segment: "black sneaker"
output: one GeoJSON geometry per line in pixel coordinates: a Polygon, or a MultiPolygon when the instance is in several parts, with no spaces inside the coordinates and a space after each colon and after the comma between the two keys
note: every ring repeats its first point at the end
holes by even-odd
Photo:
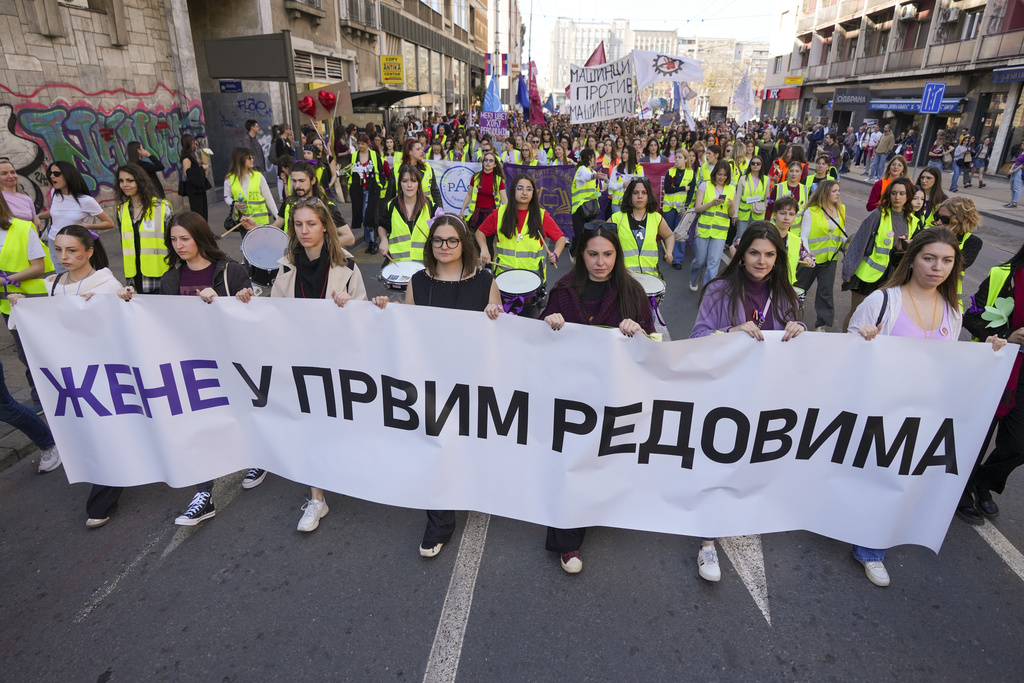
{"type": "Polygon", "coordinates": [[[242,482],[243,489],[252,489],[262,483],[266,476],[267,471],[262,469],[253,468],[248,470],[242,482]]]}
{"type": "Polygon", "coordinates": [[[188,526],[192,526],[196,525],[200,522],[212,517],[216,514],[214,503],[210,492],[197,492],[185,512],[174,520],[176,525],[188,526]]]}

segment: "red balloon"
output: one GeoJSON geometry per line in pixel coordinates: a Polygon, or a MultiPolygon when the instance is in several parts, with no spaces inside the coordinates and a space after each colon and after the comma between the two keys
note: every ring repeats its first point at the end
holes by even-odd
{"type": "Polygon", "coordinates": [[[312,117],[315,116],[316,107],[315,102],[312,96],[307,96],[300,99],[298,103],[298,107],[300,111],[312,117]]]}
{"type": "Polygon", "coordinates": [[[329,112],[333,112],[337,99],[335,93],[328,91],[320,91],[318,94],[318,98],[321,105],[329,112]]]}

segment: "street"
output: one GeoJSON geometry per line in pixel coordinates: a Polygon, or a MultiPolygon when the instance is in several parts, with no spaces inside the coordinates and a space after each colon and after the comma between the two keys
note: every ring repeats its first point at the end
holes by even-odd
{"type": "MultiPolygon", "coordinates": [[[[893,581],[888,589],[872,586],[846,544],[802,531],[720,540],[721,582],[712,585],[696,575],[697,538],[605,528],[591,529],[582,548],[584,571],[574,576],[561,571],[557,555],[544,551],[544,527],[473,512],[459,513],[457,534],[436,558],[424,559],[417,552],[426,516],[419,510],[389,507],[328,493],[330,511],[313,534],[295,531],[307,487],[270,474],[257,489],[241,490],[241,472],[218,480],[213,493],[218,515],[194,528],[173,526],[194,492],[155,484],[127,489],[110,523],[96,530],[84,527],[87,484],[69,485],[62,469],[38,476],[35,455],[7,458],[0,474],[0,681],[386,681],[869,681],[1018,681],[1024,678],[1024,555],[1022,475],[1011,476],[997,519],[975,528],[953,519],[940,555],[914,545],[892,548],[885,562],[893,581]]],[[[966,277],[964,295],[973,293],[989,268],[1008,259],[1020,245],[1024,231],[1018,224],[984,216],[979,234],[986,246],[966,277]]],[[[698,297],[686,288],[690,255],[682,272],[662,266],[668,289],[661,311],[673,340],[686,339],[696,316],[698,297]]],[[[849,233],[863,218],[869,186],[852,178],[841,181],[849,233]]],[[[27,392],[23,369],[5,332],[0,350],[8,384],[21,401],[27,392]]],[[[354,248],[370,297],[383,291],[375,278],[381,259],[354,248]]],[[[109,230],[102,238],[121,277],[119,237],[109,230]]],[[[850,303],[836,281],[836,333],[850,303]]],[[[549,287],[572,266],[565,257],[549,274],[549,287]]],[[[239,238],[229,235],[220,246],[239,259],[239,238]]],[[[221,203],[211,209],[211,224],[220,227],[225,209],[221,203]]],[[[813,329],[812,293],[805,308],[805,322],[813,329]]],[[[820,388],[833,390],[824,372],[820,388]]]]}

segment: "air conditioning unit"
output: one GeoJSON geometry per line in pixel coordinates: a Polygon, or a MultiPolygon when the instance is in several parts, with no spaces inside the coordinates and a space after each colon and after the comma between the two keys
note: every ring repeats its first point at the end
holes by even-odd
{"type": "Polygon", "coordinates": [[[804,54],[808,52],[809,48],[807,44],[805,44],[801,43],[797,48],[797,52],[800,54],[804,54]]]}
{"type": "Polygon", "coordinates": [[[961,19],[962,12],[959,8],[951,7],[944,11],[941,23],[956,23],[961,19]]]}
{"type": "Polygon", "coordinates": [[[907,4],[899,8],[899,19],[903,21],[912,21],[916,19],[918,14],[918,7],[913,4],[907,4]]]}

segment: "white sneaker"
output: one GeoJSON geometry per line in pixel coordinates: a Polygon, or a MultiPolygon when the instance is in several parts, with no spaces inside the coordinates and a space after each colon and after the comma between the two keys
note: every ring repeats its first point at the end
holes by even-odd
{"type": "Polygon", "coordinates": [[[439,554],[444,544],[442,543],[438,543],[430,547],[424,547],[422,544],[419,549],[420,556],[427,558],[434,557],[439,554]]]}
{"type": "Polygon", "coordinates": [[[716,548],[713,546],[706,546],[702,545],[699,551],[697,559],[700,577],[710,582],[718,582],[721,578],[721,572],[718,560],[716,548]]]}
{"type": "Polygon", "coordinates": [[[697,290],[698,292],[698,286],[694,284],[690,284],[689,287],[690,291],[696,292],[697,290]]]}
{"type": "Polygon", "coordinates": [[[103,518],[88,518],[86,521],[86,528],[97,528],[103,526],[110,520],[110,516],[103,518]]]}
{"type": "Polygon", "coordinates": [[[825,333],[829,332],[830,328],[827,326],[819,326],[815,328],[815,332],[821,333],[825,333]]]}
{"type": "Polygon", "coordinates": [[[326,501],[312,499],[302,506],[304,513],[297,526],[297,531],[309,532],[314,531],[318,527],[320,519],[326,515],[329,511],[326,501]]]}
{"type": "Polygon", "coordinates": [[[39,462],[38,471],[40,473],[50,472],[60,467],[61,461],[59,453],[56,445],[48,449],[41,451],[41,457],[39,462]]]}
{"type": "Polygon", "coordinates": [[[890,578],[882,561],[860,561],[865,568],[865,572],[869,580],[876,586],[885,587],[889,586],[890,582],[890,578]]]}

